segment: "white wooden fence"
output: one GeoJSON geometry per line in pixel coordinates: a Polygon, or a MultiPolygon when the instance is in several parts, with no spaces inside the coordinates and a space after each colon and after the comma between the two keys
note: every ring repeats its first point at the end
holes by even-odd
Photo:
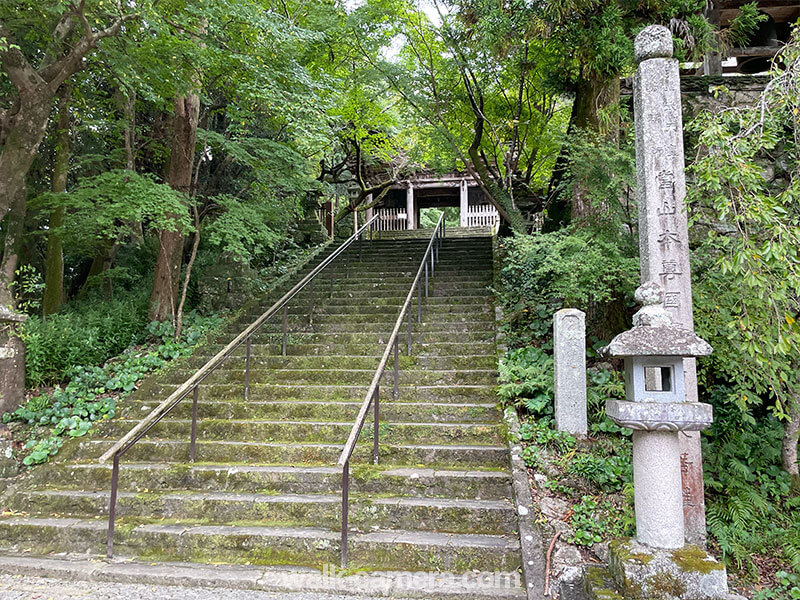
{"type": "Polygon", "coordinates": [[[497,209],[492,205],[467,205],[465,224],[468,227],[495,226],[500,220],[497,209]]]}
{"type": "Polygon", "coordinates": [[[407,217],[406,210],[401,208],[377,208],[375,213],[378,217],[374,224],[374,231],[394,231],[407,229],[407,217]]]}

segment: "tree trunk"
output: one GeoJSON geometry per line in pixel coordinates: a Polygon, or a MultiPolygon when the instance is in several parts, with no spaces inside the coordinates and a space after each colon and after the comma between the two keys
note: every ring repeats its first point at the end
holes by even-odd
{"type": "MultiPolygon", "coordinates": [[[[200,101],[198,95],[192,93],[175,99],[174,104],[173,135],[168,180],[172,188],[188,196],[191,189],[200,101]]],[[[175,230],[158,230],[159,249],[150,301],[150,319],[161,321],[175,318],[184,235],[176,228],[175,230]]]]}
{"type": "Polygon", "coordinates": [[[789,474],[792,480],[792,487],[796,490],[800,491],[800,470],[798,464],[798,444],[800,436],[800,393],[795,393],[790,396],[789,404],[787,407],[788,420],[784,423],[784,433],[782,443],[782,461],[783,467],[789,474]]]}
{"type": "MultiPolygon", "coordinates": [[[[592,74],[584,78],[576,93],[574,117],[576,130],[587,130],[597,134],[608,142],[617,143],[619,138],[619,115],[618,106],[620,99],[620,84],[618,75],[613,76],[592,74]]],[[[571,205],[571,220],[583,219],[592,221],[606,213],[610,207],[604,203],[597,205],[587,196],[588,182],[575,181],[571,205]]]]}
{"type": "MultiPolygon", "coordinates": [[[[49,230],[45,263],[45,286],[42,309],[45,316],[58,312],[64,301],[64,273],[62,239],[59,229],[63,226],[65,211],[64,205],[56,207],[51,211],[49,221],[49,230]]],[[[52,181],[52,191],[56,193],[62,193],[66,191],[70,151],[70,112],[71,88],[70,84],[63,84],[59,91],[58,119],[56,137],[56,150],[54,162],[52,181]]]]}
{"type": "MultiPolygon", "coordinates": [[[[619,110],[613,107],[620,102],[620,85],[618,75],[604,75],[590,74],[582,77],[577,86],[568,129],[569,134],[584,130],[591,131],[612,142],[618,141],[619,133],[619,110]]],[[[575,182],[574,192],[570,196],[559,190],[570,163],[569,147],[565,145],[557,159],[548,191],[548,213],[542,230],[546,232],[556,231],[569,224],[572,219],[591,219],[606,209],[602,207],[593,207],[586,193],[586,186],[580,182],[575,182]]]]}
{"type": "MultiPolygon", "coordinates": [[[[12,411],[24,403],[25,381],[25,345],[17,334],[17,324],[3,323],[0,327],[0,347],[4,351],[0,360],[0,412],[12,411]]],[[[25,198],[24,189],[19,191],[16,201],[12,203],[4,221],[5,236],[2,261],[0,261],[0,305],[14,309],[17,303],[12,285],[18,266],[24,223],[24,214],[25,198]]]]}
{"type": "MultiPolygon", "coordinates": [[[[114,259],[118,250],[119,244],[112,239],[107,238],[103,240],[102,245],[97,248],[86,279],[79,293],[81,296],[85,296],[95,284],[98,277],[102,277],[113,265],[114,259]]],[[[100,283],[105,298],[110,299],[112,294],[111,283],[109,279],[104,277],[100,283]]]]}

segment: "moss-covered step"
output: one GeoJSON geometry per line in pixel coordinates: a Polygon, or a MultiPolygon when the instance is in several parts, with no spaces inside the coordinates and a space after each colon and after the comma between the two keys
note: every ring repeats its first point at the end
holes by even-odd
{"type": "MultiPolygon", "coordinates": [[[[383,335],[388,337],[396,324],[398,315],[386,315],[377,320],[369,315],[356,315],[352,317],[338,317],[334,318],[315,314],[310,324],[307,315],[302,324],[288,325],[287,334],[295,338],[315,333],[367,333],[383,335]]],[[[459,316],[447,320],[425,321],[416,324],[414,331],[421,334],[454,333],[487,334],[488,339],[494,336],[495,320],[486,318],[481,320],[469,321],[469,316],[459,316]]],[[[282,324],[278,323],[265,323],[253,339],[260,340],[266,335],[272,336],[275,340],[280,339],[282,332],[282,324]]],[[[407,322],[403,328],[407,333],[407,322]]]]}
{"type": "MultiPolygon", "coordinates": [[[[344,439],[338,444],[278,442],[212,441],[198,440],[196,444],[196,460],[200,462],[223,462],[251,464],[280,464],[331,465],[336,463],[343,447],[344,439]]],[[[503,467],[507,459],[507,446],[469,445],[402,444],[380,443],[380,458],[386,465],[423,465],[431,467],[471,466],[503,467]]],[[[189,455],[189,441],[154,439],[147,437],[136,443],[125,455],[128,461],[172,461],[189,455]]],[[[96,459],[111,447],[113,442],[109,440],[89,440],[62,450],[66,459],[96,459]]],[[[357,445],[353,457],[354,464],[371,462],[372,443],[366,440],[357,445]]]]}
{"type": "MultiPolygon", "coordinates": [[[[271,419],[350,421],[354,419],[362,403],[358,401],[337,402],[290,399],[279,401],[229,401],[211,400],[198,400],[198,418],[239,419],[271,419]]],[[[380,417],[389,423],[399,421],[428,423],[433,422],[486,422],[495,423],[499,421],[500,413],[495,403],[415,403],[395,401],[386,397],[380,407],[380,417]]],[[[122,416],[131,419],[141,418],[153,409],[154,403],[139,400],[126,403],[122,410],[122,416]]],[[[191,418],[192,402],[182,402],[169,415],[174,418],[191,418]]]]}
{"type": "MultiPolygon", "coordinates": [[[[292,334],[290,343],[337,344],[346,344],[364,345],[369,344],[386,345],[392,328],[387,328],[386,333],[367,333],[356,331],[357,326],[353,326],[353,330],[349,332],[323,333],[302,333],[292,334]]],[[[489,343],[494,341],[495,334],[492,330],[475,332],[471,331],[451,333],[446,331],[426,332],[414,329],[412,323],[412,343],[426,343],[459,342],[463,344],[472,342],[489,343]]],[[[255,333],[253,337],[253,342],[260,344],[280,343],[280,334],[270,333],[255,333]]]]}
{"type": "MultiPolygon", "coordinates": [[[[120,469],[120,488],[140,492],[159,490],[177,490],[251,492],[280,494],[341,493],[342,470],[335,466],[303,466],[179,463],[134,463],[123,459],[120,469]]],[[[510,499],[510,477],[505,470],[469,470],[408,467],[389,467],[382,465],[356,465],[351,467],[350,484],[352,493],[416,497],[480,499],[510,499]]],[[[75,464],[60,462],[36,470],[32,483],[38,486],[54,486],[60,489],[72,489],[106,491],[110,489],[112,467],[108,464],[86,463],[75,464]]]]}
{"type": "MultiPolygon", "coordinates": [[[[369,384],[375,375],[375,369],[345,369],[339,368],[317,369],[266,369],[251,365],[249,373],[250,383],[277,383],[281,384],[290,383],[298,384],[303,383],[318,384],[333,383],[345,385],[369,384]]],[[[397,372],[399,385],[491,385],[496,383],[497,373],[496,369],[446,370],[401,369],[397,372]]],[[[237,365],[232,361],[227,361],[204,379],[208,384],[244,382],[245,375],[243,365],[237,365]]],[[[194,370],[174,369],[163,377],[164,382],[180,383],[187,380],[194,374],[194,370]]],[[[391,386],[394,382],[394,374],[392,370],[385,370],[381,381],[384,386],[391,386]]]]}
{"type": "MultiPolygon", "coordinates": [[[[324,564],[337,562],[339,555],[339,531],[315,527],[267,527],[255,525],[211,525],[187,523],[141,523],[123,518],[119,520],[116,530],[115,549],[120,553],[149,559],[262,564],[286,564],[319,567],[324,564]]],[[[364,567],[395,570],[447,570],[461,572],[477,569],[482,571],[511,570],[520,567],[519,542],[512,536],[437,533],[398,530],[351,534],[348,547],[351,568],[364,567]]],[[[105,549],[106,523],[101,520],[85,520],[70,518],[15,518],[0,519],[0,537],[4,549],[42,553],[70,551],[98,555],[105,549]]]]}
{"type": "MultiPolygon", "coordinates": [[[[186,522],[199,521],[227,524],[246,522],[300,526],[316,526],[335,529],[341,525],[341,494],[273,494],[257,493],[160,491],[136,492],[123,490],[118,493],[116,514],[120,517],[128,516],[145,518],[150,520],[175,519],[186,522]]],[[[349,523],[352,531],[369,531],[395,529],[456,533],[513,534],[516,530],[516,515],[508,500],[485,500],[438,498],[371,497],[353,493],[350,497],[349,523]]],[[[93,518],[99,515],[108,516],[110,491],[60,490],[33,490],[14,496],[8,509],[31,516],[57,514],[63,517],[93,518]]]]}
{"type": "MultiPolygon", "coordinates": [[[[198,419],[196,424],[197,440],[283,441],[299,442],[344,443],[353,427],[353,421],[334,422],[330,421],[307,421],[236,419],[198,419]]],[[[499,425],[476,423],[415,423],[382,421],[379,425],[379,440],[399,444],[443,444],[489,445],[502,443],[499,425]]],[[[180,440],[190,437],[191,419],[176,419],[169,416],[155,425],[150,434],[155,438],[180,440]]],[[[138,424],[138,420],[116,419],[104,425],[103,431],[106,435],[120,437],[138,424]]],[[[362,429],[362,438],[372,434],[371,425],[362,429]]]]}
{"type": "MultiPolygon", "coordinates": [[[[263,354],[251,348],[251,367],[260,368],[318,369],[335,368],[362,369],[375,369],[379,362],[381,355],[377,350],[371,355],[329,355],[322,356],[263,354]]],[[[496,369],[497,362],[496,357],[488,355],[444,356],[426,356],[399,354],[399,368],[402,370],[414,368],[451,369],[496,369]]],[[[209,354],[199,354],[191,357],[185,364],[199,368],[213,357],[209,354]]],[[[244,349],[234,355],[240,360],[244,360],[244,349]]]]}
{"type": "MultiPolygon", "coordinates": [[[[350,385],[302,384],[292,385],[251,383],[249,399],[256,400],[273,400],[290,398],[339,401],[354,400],[363,400],[368,390],[368,385],[350,385]]],[[[495,385],[458,385],[442,386],[400,385],[398,399],[407,402],[435,402],[444,403],[487,402],[496,401],[495,385]]],[[[201,384],[199,394],[205,399],[244,399],[244,385],[238,384],[201,384]]],[[[178,383],[167,383],[153,382],[148,385],[143,386],[139,392],[143,398],[149,397],[155,400],[162,400],[178,388],[178,383]]],[[[392,392],[392,386],[381,385],[381,397],[387,398],[392,392]]]]}
{"type": "MultiPolygon", "coordinates": [[[[370,355],[381,356],[385,348],[385,344],[372,343],[368,344],[340,344],[334,343],[312,344],[301,341],[290,334],[287,346],[287,356],[293,356],[314,357],[322,355],[326,356],[353,355],[370,355]]],[[[412,358],[419,357],[434,359],[438,357],[465,356],[483,355],[492,360],[496,355],[494,340],[483,342],[445,342],[437,343],[433,342],[415,343],[412,349],[412,358]]],[[[251,344],[251,356],[278,355],[281,351],[281,345],[276,339],[272,344],[251,344]]],[[[220,344],[210,344],[197,351],[210,358],[220,351],[224,346],[220,344]]],[[[232,355],[243,357],[245,353],[245,348],[243,344],[232,355]]],[[[405,355],[407,351],[406,345],[406,337],[401,342],[401,353],[405,355]]]]}

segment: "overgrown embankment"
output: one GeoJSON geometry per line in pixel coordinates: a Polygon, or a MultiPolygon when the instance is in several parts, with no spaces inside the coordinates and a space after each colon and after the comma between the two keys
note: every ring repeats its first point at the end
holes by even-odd
{"type": "MultiPolygon", "coordinates": [[[[635,307],[630,294],[638,282],[638,264],[634,245],[583,230],[511,237],[501,242],[502,267],[496,287],[504,312],[503,324],[509,349],[499,366],[501,404],[516,407],[522,421],[523,458],[530,469],[533,491],[562,542],[573,544],[579,552],[572,555],[588,562],[604,559],[607,541],[634,534],[630,430],[618,427],[605,416],[604,406],[606,398],[625,398],[621,364],[600,361],[595,351],[627,324],[635,307]],[[587,382],[589,437],[585,442],[553,429],[552,313],[567,306],[587,311],[587,382]],[[616,310],[617,331],[598,320],[616,310]]],[[[768,410],[742,410],[731,399],[739,382],[729,382],[712,361],[700,364],[700,400],[714,404],[715,424],[703,436],[709,546],[730,567],[733,586],[763,599],[794,599],[800,591],[797,573],[800,568],[800,498],[790,490],[790,476],[781,466],[782,425],[768,410]]],[[[695,294],[710,294],[703,278],[696,287],[695,294]]],[[[716,345],[725,343],[719,336],[710,335],[716,345]]],[[[702,302],[699,308],[704,317],[708,304],[702,302]]],[[[699,327],[709,322],[701,317],[699,327]]]]}

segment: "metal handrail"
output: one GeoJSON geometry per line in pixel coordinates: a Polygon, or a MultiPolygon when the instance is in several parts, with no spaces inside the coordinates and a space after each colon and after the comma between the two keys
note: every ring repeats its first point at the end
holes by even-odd
{"type": "MultiPolygon", "coordinates": [[[[362,239],[365,231],[372,231],[373,222],[377,219],[377,215],[365,223],[352,235],[235,338],[201,367],[175,391],[155,408],[114,445],[99,458],[100,463],[113,460],[108,530],[107,535],[107,558],[113,557],[113,546],[120,457],[145,435],[162,419],[168,414],[191,392],[193,396],[189,459],[194,462],[195,452],[198,393],[200,384],[212,373],[244,343],[246,344],[244,398],[248,401],[250,386],[249,381],[252,337],[268,320],[282,309],[282,355],[286,356],[288,325],[288,303],[310,283],[309,314],[309,323],[313,323],[314,297],[314,282],[316,277],[340,256],[346,252],[345,278],[349,278],[350,247],[358,240],[359,260],[362,253],[362,239]]],[[[333,293],[334,272],[330,269],[330,297],[333,293]]]]}
{"type": "Polygon", "coordinates": [[[412,343],[412,311],[409,311],[416,290],[417,296],[417,321],[421,322],[422,275],[424,269],[424,282],[425,296],[428,297],[429,275],[433,276],[440,249],[446,232],[443,211],[436,225],[411,287],[399,314],[393,330],[339,459],[337,465],[342,468],[342,518],[340,551],[342,569],[347,567],[348,514],[349,510],[349,463],[357,441],[361,433],[370,407],[374,408],[373,455],[373,463],[378,465],[379,455],[379,384],[393,350],[394,356],[394,383],[393,396],[395,400],[399,397],[398,375],[399,335],[404,319],[408,319],[407,354],[411,355],[412,343]]]}

